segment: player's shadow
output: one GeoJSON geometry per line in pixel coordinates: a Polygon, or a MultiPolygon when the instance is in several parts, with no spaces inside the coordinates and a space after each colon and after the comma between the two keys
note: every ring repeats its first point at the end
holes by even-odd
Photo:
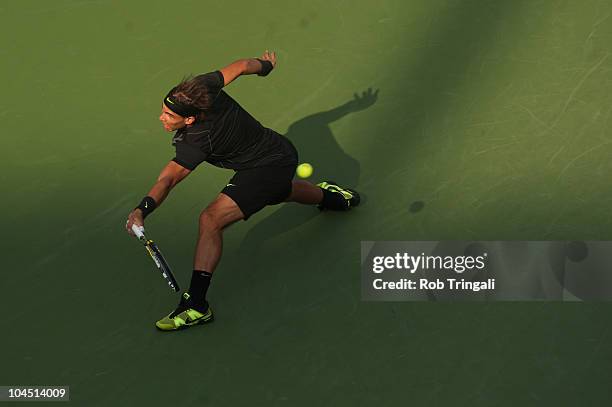
{"type": "MultiPolygon", "coordinates": [[[[316,113],[305,117],[290,125],[286,135],[296,147],[299,155],[299,162],[307,162],[313,164],[314,172],[309,181],[315,183],[325,180],[331,180],[345,186],[358,187],[360,172],[360,163],[345,152],[336,140],[330,128],[330,124],[349,114],[364,110],[376,103],[378,96],[378,91],[370,88],[360,94],[355,93],[353,99],[331,110],[316,113]]],[[[320,213],[318,209],[294,203],[286,203],[271,215],[262,220],[249,230],[241,246],[241,250],[256,250],[263,242],[302,225],[312,219],[320,213]]]]}

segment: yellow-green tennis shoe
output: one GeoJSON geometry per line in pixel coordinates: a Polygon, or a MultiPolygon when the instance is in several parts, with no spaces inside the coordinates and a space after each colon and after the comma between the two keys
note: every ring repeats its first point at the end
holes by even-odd
{"type": "Polygon", "coordinates": [[[172,331],[187,328],[194,325],[210,322],[214,320],[212,308],[206,303],[203,305],[197,305],[192,302],[189,293],[184,293],[178,306],[173,312],[156,322],[156,327],[163,331],[172,331]]]}
{"type": "MultiPolygon", "coordinates": [[[[359,193],[353,189],[339,186],[336,182],[332,181],[324,181],[316,185],[326,191],[338,194],[343,198],[340,202],[342,202],[340,205],[336,204],[330,205],[330,209],[341,210],[347,210],[354,207],[358,206],[361,200],[359,193]]],[[[324,201],[320,206],[319,204],[319,209],[328,209],[325,204],[325,196],[324,201]]],[[[336,198],[335,201],[339,201],[336,198]]]]}

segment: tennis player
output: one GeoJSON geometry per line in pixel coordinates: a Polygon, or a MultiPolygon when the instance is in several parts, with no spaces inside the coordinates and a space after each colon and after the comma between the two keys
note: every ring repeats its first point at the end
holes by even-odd
{"type": "Polygon", "coordinates": [[[192,276],[189,290],[183,294],[177,308],[167,316],[156,322],[156,327],[167,332],[214,320],[213,311],[206,299],[207,291],[222,253],[222,231],[238,220],[246,220],[266,206],[287,202],[316,205],[321,209],[345,211],[359,204],[360,198],[357,192],[328,181],[315,185],[304,180],[293,180],[298,160],[297,151],[286,137],[262,125],[222,89],[242,75],[266,76],[276,67],[276,53],[267,51],[259,58],[241,59],[219,70],[186,79],[170,90],[163,100],[160,119],[166,131],[174,133],[172,141],[176,151],[175,156],[165,167],[149,192],[129,215],[125,229],[132,235],[132,224],[144,226],[144,219],[160,205],[174,187],[205,161],[215,166],[233,170],[234,174],[218,195],[199,215],[199,237],[196,244],[192,276]]]}

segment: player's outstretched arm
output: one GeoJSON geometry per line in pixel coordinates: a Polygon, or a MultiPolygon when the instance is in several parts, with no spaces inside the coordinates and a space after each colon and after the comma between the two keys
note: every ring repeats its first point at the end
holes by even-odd
{"type": "Polygon", "coordinates": [[[251,58],[238,60],[220,70],[224,78],[224,86],[226,86],[238,77],[244,75],[257,74],[261,76],[266,76],[276,65],[276,53],[266,50],[260,58],[251,58]]]}
{"type": "Polygon", "coordinates": [[[151,197],[155,200],[157,206],[159,206],[167,196],[172,188],[190,174],[191,171],[171,160],[162,170],[156,182],[147,195],[151,197]]]}
{"type": "MultiPolygon", "coordinates": [[[[173,161],[170,161],[161,172],[156,182],[149,192],[141,205],[145,205],[144,210],[150,210],[148,213],[159,206],[166,198],[172,188],[186,177],[191,171],[185,168],[173,161]]],[[[137,207],[128,215],[128,219],[126,223],[126,230],[133,236],[132,225],[144,226],[144,219],[145,215],[142,208],[137,207]]]]}

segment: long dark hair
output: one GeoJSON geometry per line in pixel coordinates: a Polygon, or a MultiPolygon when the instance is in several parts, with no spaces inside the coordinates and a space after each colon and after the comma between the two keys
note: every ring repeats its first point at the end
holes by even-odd
{"type": "Polygon", "coordinates": [[[201,111],[195,116],[197,120],[203,120],[207,112],[211,106],[215,96],[205,83],[192,75],[188,75],[177,85],[172,94],[179,102],[195,107],[201,111]]]}

